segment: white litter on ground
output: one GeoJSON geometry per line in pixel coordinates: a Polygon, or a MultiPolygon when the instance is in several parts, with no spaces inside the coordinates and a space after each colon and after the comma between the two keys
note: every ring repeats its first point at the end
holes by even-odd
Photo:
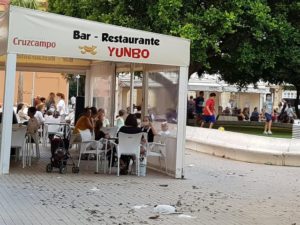
{"type": "Polygon", "coordinates": [[[93,188],[89,190],[94,191],[99,191],[101,190],[96,187],[93,187],[93,188]]]}
{"type": "Polygon", "coordinates": [[[176,213],[176,211],[175,207],[174,207],[170,205],[156,205],[158,206],[154,207],[154,213],[165,214],[172,214],[176,213]]]}
{"type": "Polygon", "coordinates": [[[192,164],[189,164],[188,167],[194,167],[196,165],[192,164]]]}
{"type": "Polygon", "coordinates": [[[146,205],[137,205],[132,207],[133,209],[137,209],[146,208],[148,206],[146,205]]]}
{"type": "Polygon", "coordinates": [[[183,214],[178,215],[179,218],[186,218],[191,219],[196,217],[194,217],[189,215],[183,214]]]}

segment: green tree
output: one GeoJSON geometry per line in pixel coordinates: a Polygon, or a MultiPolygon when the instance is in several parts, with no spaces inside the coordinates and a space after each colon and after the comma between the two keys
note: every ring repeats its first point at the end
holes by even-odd
{"type": "MultiPolygon", "coordinates": [[[[37,9],[38,5],[36,0],[12,0],[11,3],[13,5],[27,8],[36,9],[37,9]]],[[[18,104],[23,102],[24,84],[24,76],[22,71],[19,72],[18,85],[18,91],[17,102],[18,104]]]]}
{"type": "Polygon", "coordinates": [[[230,83],[238,83],[241,87],[251,83],[256,83],[259,79],[275,84],[292,84],[297,92],[297,96],[295,104],[297,116],[300,117],[298,106],[299,105],[300,85],[300,34],[299,30],[300,16],[300,2],[279,0],[275,1],[271,0],[269,1],[253,1],[249,2],[247,9],[242,10],[238,17],[239,24],[233,28],[237,31],[232,34],[226,34],[221,41],[220,46],[221,54],[215,56],[209,59],[211,67],[216,71],[220,72],[223,79],[230,83]]]}
{"type": "Polygon", "coordinates": [[[274,83],[291,83],[299,91],[299,20],[299,1],[291,0],[233,0],[229,1],[217,0],[150,0],[146,1],[136,0],[76,0],[76,5],[73,0],[49,0],[49,10],[58,13],[97,21],[140,29],[187,38],[191,40],[191,55],[190,74],[197,72],[200,76],[203,72],[220,73],[225,81],[243,86],[262,80],[274,83]]]}
{"type": "Polygon", "coordinates": [[[37,0],[12,0],[11,3],[13,5],[23,7],[32,9],[36,9],[38,8],[38,4],[37,0]]]}
{"type": "Polygon", "coordinates": [[[268,76],[266,79],[271,82],[276,83],[287,83],[293,85],[296,91],[296,99],[295,103],[296,113],[300,119],[300,112],[298,106],[300,104],[299,100],[300,94],[300,1],[281,1],[269,0],[269,5],[272,10],[271,11],[272,15],[277,19],[278,23],[278,44],[272,48],[278,48],[278,53],[275,65],[271,70],[265,72],[268,76]]]}
{"type": "Polygon", "coordinates": [[[77,96],[77,81],[78,83],[78,96],[84,96],[85,94],[85,76],[80,75],[78,82],[76,76],[78,75],[76,74],[71,74],[63,73],[62,75],[65,80],[69,83],[69,97],[76,96],[77,96]]]}

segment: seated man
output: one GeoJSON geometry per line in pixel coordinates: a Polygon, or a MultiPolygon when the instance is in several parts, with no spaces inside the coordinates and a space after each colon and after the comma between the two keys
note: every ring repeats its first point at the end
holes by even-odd
{"type": "Polygon", "coordinates": [[[257,109],[257,107],[255,107],[253,112],[252,112],[250,117],[250,121],[259,121],[259,113],[257,109]]]}

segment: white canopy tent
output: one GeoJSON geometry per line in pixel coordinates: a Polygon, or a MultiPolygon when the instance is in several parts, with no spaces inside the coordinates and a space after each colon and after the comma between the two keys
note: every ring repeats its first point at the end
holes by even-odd
{"type": "MultiPolygon", "coordinates": [[[[176,149],[171,158],[174,165],[171,173],[177,178],[184,177],[184,172],[183,168],[184,162],[185,138],[186,107],[186,103],[188,76],[188,70],[190,55],[190,41],[185,39],[148,32],[95,22],[38,11],[11,6],[0,18],[0,55],[6,55],[6,67],[2,124],[1,131],[1,143],[0,174],[9,174],[12,121],[12,113],[14,95],[15,75],[18,68],[17,59],[17,55],[29,55],[63,57],[87,60],[91,61],[90,66],[86,71],[87,80],[86,85],[86,105],[92,104],[92,88],[94,84],[92,78],[98,74],[108,73],[112,78],[118,70],[123,71],[124,64],[129,70],[134,73],[134,66],[142,67],[145,74],[149,74],[155,72],[168,70],[177,71],[178,79],[177,129],[174,138],[175,144],[171,147],[176,149]]],[[[144,94],[147,95],[147,82],[145,82],[144,94]]]]}

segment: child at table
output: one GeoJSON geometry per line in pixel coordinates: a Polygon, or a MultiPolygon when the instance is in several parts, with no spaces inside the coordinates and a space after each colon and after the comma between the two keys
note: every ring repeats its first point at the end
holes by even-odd
{"type": "Polygon", "coordinates": [[[28,113],[29,119],[27,125],[27,136],[28,134],[31,138],[30,142],[32,143],[36,142],[34,140],[37,134],[38,130],[40,127],[40,125],[36,117],[35,118],[36,108],[34,107],[29,107],[28,109],[28,113]]]}
{"type": "Polygon", "coordinates": [[[34,107],[29,107],[28,110],[28,114],[29,118],[27,126],[27,133],[31,135],[35,135],[37,132],[40,126],[39,122],[38,121],[35,116],[34,116],[36,112],[36,108],[34,107]]]}

